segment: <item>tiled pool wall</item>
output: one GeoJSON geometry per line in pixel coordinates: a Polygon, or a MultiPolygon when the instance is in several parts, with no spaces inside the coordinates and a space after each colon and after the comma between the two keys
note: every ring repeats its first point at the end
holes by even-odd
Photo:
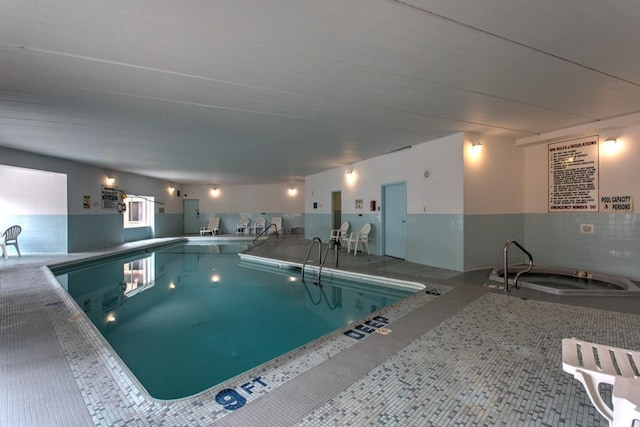
{"type": "MultiPolygon", "coordinates": [[[[497,214],[493,215],[423,214],[407,216],[406,247],[406,261],[458,271],[501,265],[505,243],[514,238],[532,254],[535,264],[579,269],[626,276],[635,279],[640,279],[640,272],[637,268],[640,252],[640,216],[636,214],[570,213],[542,213],[538,214],[497,214]],[[584,233],[582,225],[589,225],[592,233],[584,233]]],[[[368,244],[373,254],[382,255],[382,223],[378,214],[365,214],[361,215],[342,214],[342,220],[351,222],[350,231],[358,231],[367,221],[373,225],[368,244]]],[[[325,240],[331,227],[331,214],[305,214],[305,238],[318,236],[325,240]]],[[[512,262],[517,262],[519,255],[515,252],[510,254],[512,262]]]]}

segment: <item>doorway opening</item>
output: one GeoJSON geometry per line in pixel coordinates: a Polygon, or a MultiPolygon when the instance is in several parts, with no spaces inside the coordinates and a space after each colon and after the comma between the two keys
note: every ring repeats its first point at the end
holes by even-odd
{"type": "Polygon", "coordinates": [[[332,229],[339,229],[342,223],[341,206],[341,191],[335,191],[331,193],[332,207],[331,205],[332,219],[332,229]]]}

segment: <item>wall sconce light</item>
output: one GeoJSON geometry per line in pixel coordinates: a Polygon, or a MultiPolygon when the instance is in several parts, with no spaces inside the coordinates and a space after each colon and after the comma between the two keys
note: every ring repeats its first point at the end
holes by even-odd
{"type": "Polygon", "coordinates": [[[170,184],[168,188],[169,192],[173,194],[175,190],[175,186],[171,184],[170,184]]]}
{"type": "Polygon", "coordinates": [[[291,186],[288,190],[289,195],[291,196],[295,196],[297,192],[296,188],[294,187],[296,186],[291,186]]]}
{"type": "Polygon", "coordinates": [[[348,169],[346,173],[346,180],[348,185],[353,185],[355,182],[356,177],[355,176],[355,171],[352,169],[348,169]]]}
{"type": "Polygon", "coordinates": [[[108,175],[107,178],[107,184],[111,185],[114,184],[115,180],[114,176],[110,175],[108,175]]]}
{"type": "Polygon", "coordinates": [[[605,139],[602,145],[602,152],[608,155],[615,155],[622,151],[624,143],[624,141],[618,142],[617,138],[609,136],[605,139]]]}
{"type": "Polygon", "coordinates": [[[211,195],[214,197],[218,197],[220,193],[219,187],[215,186],[210,190],[211,195]]]}
{"type": "Polygon", "coordinates": [[[473,155],[477,156],[478,155],[479,155],[482,150],[483,146],[481,142],[477,141],[479,142],[476,142],[472,143],[472,147],[471,148],[473,155]]]}

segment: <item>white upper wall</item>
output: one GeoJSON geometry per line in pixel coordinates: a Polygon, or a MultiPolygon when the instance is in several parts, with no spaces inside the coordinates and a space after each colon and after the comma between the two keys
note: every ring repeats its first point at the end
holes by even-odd
{"type": "Polygon", "coordinates": [[[369,209],[369,202],[375,200],[380,205],[382,185],[400,182],[407,182],[407,210],[408,214],[427,213],[463,213],[463,134],[460,133],[420,144],[407,149],[355,163],[351,165],[326,171],[306,177],[305,212],[327,214],[331,212],[331,191],[342,191],[342,212],[349,214],[363,213],[355,208],[355,200],[363,199],[365,211],[369,209]],[[349,169],[353,169],[354,183],[348,184],[346,173],[349,169]],[[314,202],[318,204],[318,209],[313,208],[314,202]]]}
{"type": "MultiPolygon", "coordinates": [[[[640,161],[640,125],[608,131],[599,135],[600,144],[599,157],[599,196],[630,195],[634,198],[633,212],[638,212],[638,203],[640,203],[640,169],[638,165],[640,161]],[[617,138],[616,150],[612,151],[608,150],[602,142],[610,136],[617,138]]],[[[548,213],[548,143],[525,146],[525,164],[524,168],[525,186],[525,213],[548,213]]],[[[575,139],[575,135],[571,134],[571,129],[567,129],[567,140],[575,139]]],[[[586,134],[582,136],[590,136],[586,134]]]]}
{"type": "Polygon", "coordinates": [[[67,209],[67,176],[60,173],[41,171],[23,168],[0,165],[0,182],[4,183],[0,195],[0,215],[66,215],[67,209]]]}
{"type": "MultiPolygon", "coordinates": [[[[154,196],[156,201],[156,213],[160,207],[165,208],[165,213],[182,213],[182,201],[178,198],[171,195],[168,190],[169,183],[155,179],[118,171],[108,171],[102,168],[58,158],[51,157],[0,147],[0,159],[4,165],[36,170],[38,175],[44,172],[55,172],[50,176],[62,175],[65,179],[64,183],[67,193],[62,196],[58,190],[51,190],[42,195],[42,200],[47,200],[47,205],[53,208],[38,208],[40,214],[62,214],[67,213],[71,215],[117,214],[116,209],[102,209],[100,204],[102,193],[102,185],[107,185],[106,179],[108,174],[114,176],[116,182],[112,185],[117,186],[126,193],[148,196],[154,196]],[[87,210],[84,203],[85,196],[89,196],[90,206],[87,210]],[[60,213],[59,204],[62,199],[67,206],[60,213]]],[[[33,203],[39,204],[35,197],[30,196],[29,213],[34,214],[32,207],[33,203]]],[[[44,193],[44,190],[29,188],[29,194],[34,194],[33,191],[44,193]]],[[[14,184],[16,180],[12,178],[10,182],[14,188],[20,188],[14,184]]],[[[52,178],[52,184],[57,178],[52,178]]]]}
{"type": "Polygon", "coordinates": [[[474,134],[465,134],[464,157],[465,161],[464,174],[464,208],[465,214],[507,214],[523,212],[524,206],[524,148],[515,145],[515,141],[511,139],[484,136],[480,137],[474,134]],[[480,141],[483,147],[477,154],[472,151],[472,144],[480,141]]]}
{"type": "Polygon", "coordinates": [[[182,186],[184,199],[198,199],[200,212],[217,213],[298,213],[304,212],[304,201],[305,187],[304,183],[295,183],[295,195],[290,193],[291,184],[282,183],[276,184],[230,185],[218,185],[219,194],[215,197],[211,192],[213,185],[186,185],[182,186]]]}

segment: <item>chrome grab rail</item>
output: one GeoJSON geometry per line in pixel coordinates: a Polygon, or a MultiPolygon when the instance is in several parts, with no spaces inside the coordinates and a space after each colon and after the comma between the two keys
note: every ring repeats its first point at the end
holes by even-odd
{"type": "Polygon", "coordinates": [[[506,293],[509,291],[508,274],[508,250],[511,244],[515,244],[522,252],[528,256],[529,261],[529,265],[527,269],[517,272],[514,278],[514,287],[518,289],[517,282],[520,276],[531,271],[533,267],[533,259],[531,254],[515,240],[510,240],[506,242],[504,249],[503,262],[504,288],[506,293]]]}
{"type": "Polygon", "coordinates": [[[320,238],[315,236],[312,240],[311,245],[310,245],[303,264],[302,269],[302,280],[304,280],[305,271],[305,267],[308,261],[311,251],[312,250],[315,243],[317,242],[319,247],[318,254],[319,258],[318,261],[318,265],[322,264],[322,242],[320,238]]]}
{"type": "MultiPolygon", "coordinates": [[[[323,258],[318,271],[318,284],[321,288],[322,287],[321,282],[321,276],[322,270],[326,261],[328,257],[329,250],[330,250],[332,245],[328,244],[323,258]]],[[[338,245],[334,245],[333,247],[335,250],[335,268],[338,268],[339,260],[339,249],[338,245]]]]}
{"type": "Polygon", "coordinates": [[[275,229],[276,236],[278,236],[278,234],[277,225],[272,223],[267,227],[258,235],[255,238],[252,243],[255,244],[258,239],[264,234],[268,232],[272,227],[275,229]]]}
{"type": "MultiPolygon", "coordinates": [[[[304,283],[305,268],[314,245],[317,242],[319,245],[319,249],[318,254],[319,258],[318,262],[319,266],[318,273],[318,286],[322,287],[321,278],[322,270],[328,257],[329,250],[331,249],[331,245],[328,244],[323,257],[322,252],[322,243],[320,237],[314,237],[309,248],[302,267],[302,280],[304,283]]],[[[339,258],[339,254],[338,247],[334,245],[335,251],[335,265],[338,269],[339,258]]]]}

